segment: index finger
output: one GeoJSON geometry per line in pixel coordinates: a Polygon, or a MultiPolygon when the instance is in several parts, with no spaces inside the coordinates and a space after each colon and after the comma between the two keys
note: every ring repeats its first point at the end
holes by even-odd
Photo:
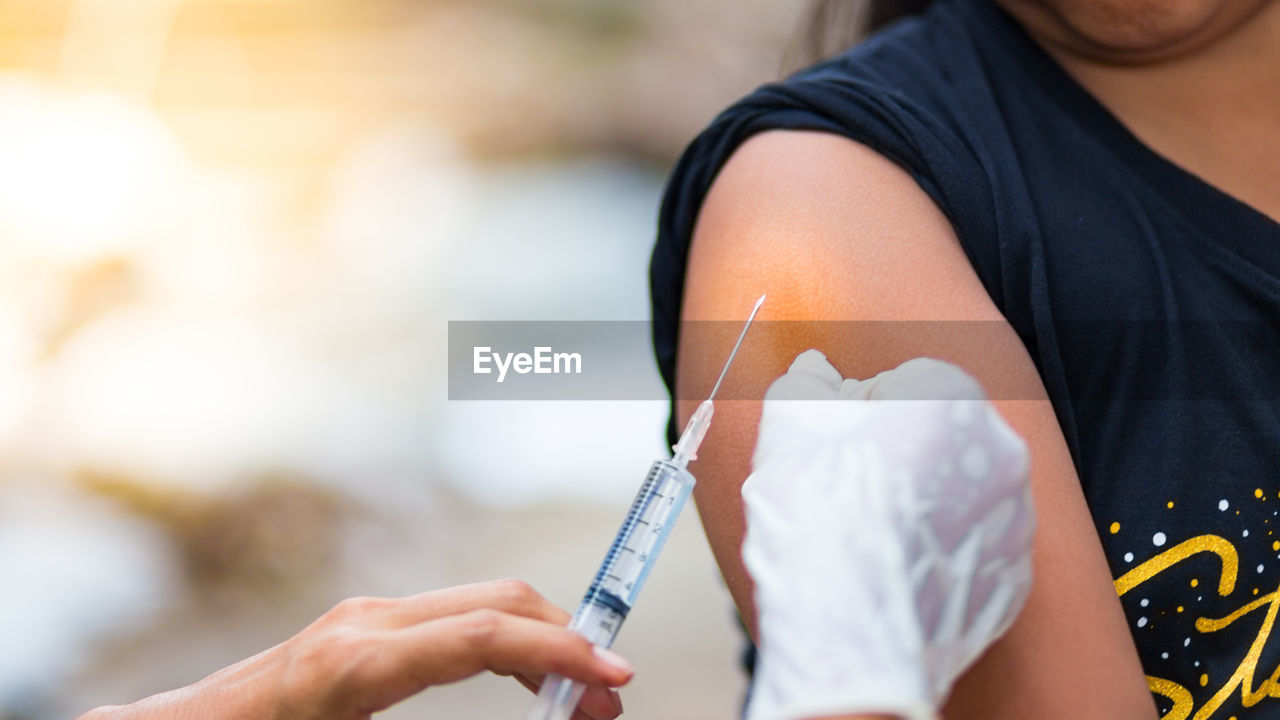
{"type": "Polygon", "coordinates": [[[360,676],[351,680],[370,693],[370,710],[385,708],[430,686],[458,681],[486,670],[507,674],[540,675],[555,673],[592,686],[620,686],[630,680],[634,670],[616,654],[597,651],[591,643],[576,632],[542,621],[485,609],[438,619],[406,628],[381,632],[376,638],[377,653],[360,667],[360,676]]]}
{"type": "Polygon", "coordinates": [[[494,610],[509,614],[566,626],[571,617],[567,612],[542,596],[539,592],[523,581],[506,579],[459,586],[430,591],[402,598],[372,600],[377,606],[369,610],[368,616],[385,627],[402,628],[453,615],[484,609],[494,610]]]}

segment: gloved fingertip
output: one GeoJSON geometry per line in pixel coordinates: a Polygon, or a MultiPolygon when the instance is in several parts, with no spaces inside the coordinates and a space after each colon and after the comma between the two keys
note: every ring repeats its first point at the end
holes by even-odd
{"type": "Polygon", "coordinates": [[[986,394],[976,379],[954,364],[929,357],[919,357],[907,361],[892,370],[880,374],[867,382],[876,382],[870,397],[877,399],[957,400],[986,400],[986,394]]]}
{"type": "Polygon", "coordinates": [[[837,395],[839,399],[848,400],[865,400],[869,398],[873,387],[872,382],[859,380],[855,378],[849,378],[844,380],[841,384],[837,395]]]}
{"type": "Polygon", "coordinates": [[[809,349],[797,356],[788,369],[788,374],[802,373],[815,376],[831,386],[834,391],[844,379],[822,352],[816,349],[809,349]]]}
{"type": "MultiPolygon", "coordinates": [[[[833,398],[839,387],[842,378],[822,353],[816,350],[808,350],[798,356],[792,363],[787,372],[772,383],[765,395],[767,409],[771,401],[790,400],[828,400],[833,398]]],[[[775,406],[773,412],[781,411],[779,407],[775,406]]]]}

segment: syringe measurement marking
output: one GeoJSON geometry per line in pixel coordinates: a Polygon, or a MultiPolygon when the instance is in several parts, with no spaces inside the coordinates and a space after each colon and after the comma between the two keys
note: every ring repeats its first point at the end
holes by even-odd
{"type": "MultiPolygon", "coordinates": [[[[657,460],[652,466],[587,593],[572,625],[576,629],[592,620],[595,627],[604,629],[604,636],[586,632],[589,640],[601,647],[609,647],[652,568],[650,563],[661,550],[677,514],[687,499],[695,481],[686,468],[687,462],[694,458],[709,425],[713,407],[712,402],[765,298],[763,294],[756,302],[710,394],[694,414],[673,450],[676,454],[672,460],[657,460]],[[659,485],[669,481],[680,484],[668,504],[668,513],[653,505],[653,497],[668,497],[656,491],[659,485]],[[625,599],[614,594],[604,581],[618,579],[615,570],[632,576],[625,599]],[[639,561],[639,567],[614,568],[624,550],[631,549],[639,561]],[[639,552],[626,546],[632,544],[639,526],[652,528],[640,536],[644,550],[639,552]],[[656,524],[639,518],[650,511],[656,524]]],[[[540,720],[572,714],[583,689],[583,685],[552,674],[539,692],[538,701],[525,720],[540,720]]]]}
{"type": "Polygon", "coordinates": [[[649,525],[649,523],[639,519],[649,508],[652,500],[651,490],[663,480],[663,470],[655,464],[628,511],[627,516],[596,577],[589,588],[586,596],[588,599],[594,596],[600,587],[608,571],[612,569],[617,562],[620,551],[626,548],[626,540],[636,528],[637,524],[649,525]]]}
{"type": "Polygon", "coordinates": [[[632,504],[621,528],[584,600],[592,604],[608,607],[625,617],[630,608],[630,601],[623,598],[633,598],[641,579],[647,575],[647,565],[652,559],[672,516],[678,493],[664,493],[659,490],[671,482],[673,476],[655,467],[632,504]],[[655,499],[667,499],[667,503],[656,503],[655,499]]]}

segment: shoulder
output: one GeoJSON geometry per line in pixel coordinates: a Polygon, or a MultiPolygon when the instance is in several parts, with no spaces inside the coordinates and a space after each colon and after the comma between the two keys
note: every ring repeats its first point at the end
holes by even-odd
{"type": "MultiPolygon", "coordinates": [[[[944,0],[926,16],[899,23],[841,55],[775,83],[766,84],[723,111],[687,148],[671,175],[663,200],[655,265],[683,271],[682,257],[687,251],[703,201],[727,164],[736,158],[741,147],[757,135],[774,131],[811,131],[850,140],[845,153],[869,155],[868,149],[901,169],[953,223],[963,239],[988,237],[992,214],[991,170],[995,164],[974,149],[1005,145],[1000,138],[978,137],[1004,125],[990,120],[1001,111],[988,92],[974,90],[986,77],[975,34],[949,8],[966,6],[944,0]]],[[[821,156],[836,144],[834,139],[798,141],[815,151],[804,155],[816,171],[827,160],[821,156]]],[[[784,156],[795,140],[768,140],[784,156]]],[[[756,144],[752,155],[766,156],[771,151],[756,144]]]]}
{"type": "MultiPolygon", "coordinates": [[[[727,162],[708,193],[693,233],[689,273],[699,281],[686,284],[692,305],[716,313],[718,303],[699,301],[698,295],[722,297],[722,286],[748,279],[768,284],[774,317],[813,320],[1000,319],[974,273],[947,217],[908,172],[870,147],[836,135],[820,132],[770,131],[751,137],[727,162]],[[938,303],[941,297],[951,297],[956,303],[938,303]]],[[[750,295],[755,289],[743,287],[743,294],[750,295]]]]}
{"type": "MultiPolygon", "coordinates": [[[[984,55],[998,44],[982,42],[985,20],[970,10],[986,0],[937,0],[926,15],[894,26],[836,58],[756,90],[722,112],[686,149],[670,176],[663,197],[650,269],[655,352],[662,375],[669,385],[674,382],[675,340],[683,302],[695,225],[703,224],[704,203],[715,184],[721,196],[754,203],[816,184],[827,184],[826,196],[848,213],[847,194],[855,192],[885,200],[876,207],[887,219],[895,212],[935,221],[945,218],[953,252],[956,239],[989,290],[997,293],[1002,284],[994,187],[1006,183],[1017,160],[1001,130],[1001,104],[995,100],[990,73],[1002,63],[984,55]],[[869,186],[853,187],[859,176],[879,178],[869,186]],[[894,197],[876,188],[895,188],[894,197]],[[928,212],[912,211],[923,204],[928,212]]],[[[868,228],[872,217],[862,205],[858,226],[868,228]]]]}

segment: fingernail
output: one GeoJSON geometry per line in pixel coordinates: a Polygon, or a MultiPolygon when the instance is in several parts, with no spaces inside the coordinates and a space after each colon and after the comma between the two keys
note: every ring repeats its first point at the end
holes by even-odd
{"type": "Polygon", "coordinates": [[[594,652],[598,657],[616,668],[625,672],[630,675],[634,673],[634,668],[627,660],[617,653],[602,647],[597,646],[593,648],[594,652]]]}

